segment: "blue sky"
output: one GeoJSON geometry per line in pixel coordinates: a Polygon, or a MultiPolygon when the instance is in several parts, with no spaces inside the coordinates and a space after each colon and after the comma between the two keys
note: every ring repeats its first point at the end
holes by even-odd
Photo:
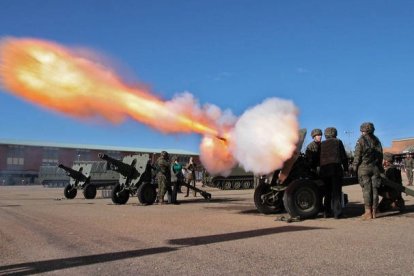
{"type": "MultiPolygon", "coordinates": [[[[298,108],[300,125],[308,130],[336,126],[345,145],[353,148],[358,137],[360,124],[365,121],[374,122],[378,136],[385,147],[391,146],[391,140],[414,137],[412,89],[414,85],[414,1],[319,1],[197,0],[100,1],[2,0],[0,4],[0,36],[29,37],[50,40],[69,46],[87,47],[105,54],[118,62],[126,79],[143,82],[156,94],[167,100],[184,91],[190,91],[202,104],[211,103],[223,109],[230,109],[239,117],[247,108],[257,105],[267,98],[276,97],[292,100],[298,108]]],[[[200,136],[183,134],[164,135],[130,119],[119,126],[103,123],[89,123],[49,111],[21,100],[1,89],[0,98],[0,138],[36,141],[141,147],[198,151],[200,136]]]]}

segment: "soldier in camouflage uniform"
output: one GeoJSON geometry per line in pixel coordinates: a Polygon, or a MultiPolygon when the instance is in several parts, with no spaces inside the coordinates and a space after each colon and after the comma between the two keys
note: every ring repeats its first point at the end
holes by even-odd
{"type": "Polygon", "coordinates": [[[156,176],[158,184],[158,200],[160,204],[164,204],[165,203],[164,198],[166,191],[168,190],[170,194],[171,186],[170,188],[171,176],[169,157],[168,153],[166,151],[162,151],[161,156],[157,159],[156,164],[157,174],[156,176]]]}
{"type": "Polygon", "coordinates": [[[380,174],[383,170],[382,164],[383,158],[382,145],[378,138],[373,134],[375,129],[373,124],[369,122],[365,122],[360,127],[361,135],[356,144],[353,165],[353,169],[357,172],[359,181],[362,188],[365,208],[365,212],[362,216],[363,220],[371,219],[376,217],[379,197],[378,196],[378,189],[381,184],[381,178],[380,174]]]}
{"type": "Polygon", "coordinates": [[[408,181],[408,186],[412,186],[413,184],[413,175],[414,163],[414,159],[412,158],[410,153],[408,153],[407,155],[406,153],[406,157],[403,161],[404,170],[406,174],[408,181]]]}
{"type": "Polygon", "coordinates": [[[336,138],[337,134],[336,128],[332,127],[325,128],[324,134],[326,139],[321,143],[320,164],[320,176],[325,184],[324,214],[324,217],[328,217],[333,213],[334,217],[337,219],[342,216],[342,206],[341,202],[342,190],[342,180],[344,172],[348,170],[348,161],[344,146],[341,140],[336,138]]]}
{"type": "MultiPolygon", "coordinates": [[[[405,210],[405,204],[400,191],[384,185],[382,183],[378,191],[379,194],[382,198],[378,206],[378,211],[383,212],[395,208],[402,212],[405,210]]],[[[383,154],[383,165],[385,172],[385,178],[389,180],[402,186],[402,182],[401,171],[392,163],[393,159],[393,154],[387,152],[383,154]]]]}
{"type": "Polygon", "coordinates": [[[308,145],[305,152],[305,157],[311,171],[314,175],[315,176],[317,176],[319,172],[320,153],[322,134],[322,130],[320,129],[313,129],[311,132],[311,136],[314,140],[310,143],[308,145]]]}

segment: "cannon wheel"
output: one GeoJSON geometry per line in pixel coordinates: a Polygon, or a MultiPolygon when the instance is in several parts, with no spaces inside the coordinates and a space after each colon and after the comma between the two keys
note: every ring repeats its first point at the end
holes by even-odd
{"type": "Polygon", "coordinates": [[[87,184],[84,188],[83,192],[85,199],[94,199],[96,196],[97,191],[95,186],[91,184],[87,184]]]}
{"type": "Polygon", "coordinates": [[[123,189],[122,188],[120,184],[116,184],[112,190],[111,197],[113,203],[116,204],[122,204],[120,205],[126,204],[129,199],[129,194],[127,191],[123,191],[122,193],[119,192],[123,189]]]}
{"type": "Polygon", "coordinates": [[[141,204],[151,205],[155,202],[156,198],[156,190],[154,186],[149,183],[142,183],[138,189],[137,194],[138,199],[141,204]]]}
{"type": "Polygon", "coordinates": [[[283,210],[284,206],[283,205],[283,191],[278,192],[270,190],[270,186],[264,183],[259,183],[259,184],[256,188],[254,194],[254,199],[255,205],[257,209],[260,213],[267,214],[274,214],[279,212],[283,210]],[[265,195],[270,193],[276,197],[272,197],[268,196],[264,201],[261,197],[265,195]]]}
{"type": "Polygon", "coordinates": [[[68,199],[74,199],[76,197],[77,193],[77,189],[72,187],[72,185],[71,184],[67,184],[64,189],[64,196],[68,199]]]}
{"type": "Polygon", "coordinates": [[[319,212],[321,208],[322,202],[322,198],[319,192],[317,185],[313,182],[309,180],[297,180],[290,183],[285,192],[283,199],[283,201],[285,208],[292,217],[298,217],[298,216],[302,219],[312,218],[316,217],[319,212]]]}

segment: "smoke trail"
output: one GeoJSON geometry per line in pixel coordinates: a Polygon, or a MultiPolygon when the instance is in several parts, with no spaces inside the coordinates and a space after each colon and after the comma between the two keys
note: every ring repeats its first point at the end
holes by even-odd
{"type": "Polygon", "coordinates": [[[215,174],[228,174],[232,167],[239,163],[247,170],[257,173],[267,173],[280,167],[285,160],[289,158],[293,151],[298,138],[297,110],[291,102],[278,99],[270,99],[247,111],[238,119],[228,110],[223,112],[217,106],[209,104],[202,106],[188,91],[178,95],[169,101],[164,101],[143,86],[135,87],[126,84],[110,67],[99,61],[92,51],[78,51],[47,41],[35,39],[9,39],[2,40],[0,47],[0,79],[3,86],[9,91],[18,96],[41,106],[79,118],[89,118],[93,116],[101,116],[113,123],[119,123],[129,117],[165,133],[177,132],[186,133],[197,133],[204,136],[200,145],[201,159],[208,171],[215,174]]]}

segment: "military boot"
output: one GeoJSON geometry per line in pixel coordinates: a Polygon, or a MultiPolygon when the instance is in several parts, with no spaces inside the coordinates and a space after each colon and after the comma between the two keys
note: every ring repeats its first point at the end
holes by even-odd
{"type": "Polygon", "coordinates": [[[377,216],[379,212],[378,213],[378,208],[372,207],[372,217],[374,220],[377,216]]]}
{"type": "Polygon", "coordinates": [[[361,216],[362,220],[367,220],[372,219],[372,211],[371,207],[369,207],[365,206],[365,213],[361,216]]]}

